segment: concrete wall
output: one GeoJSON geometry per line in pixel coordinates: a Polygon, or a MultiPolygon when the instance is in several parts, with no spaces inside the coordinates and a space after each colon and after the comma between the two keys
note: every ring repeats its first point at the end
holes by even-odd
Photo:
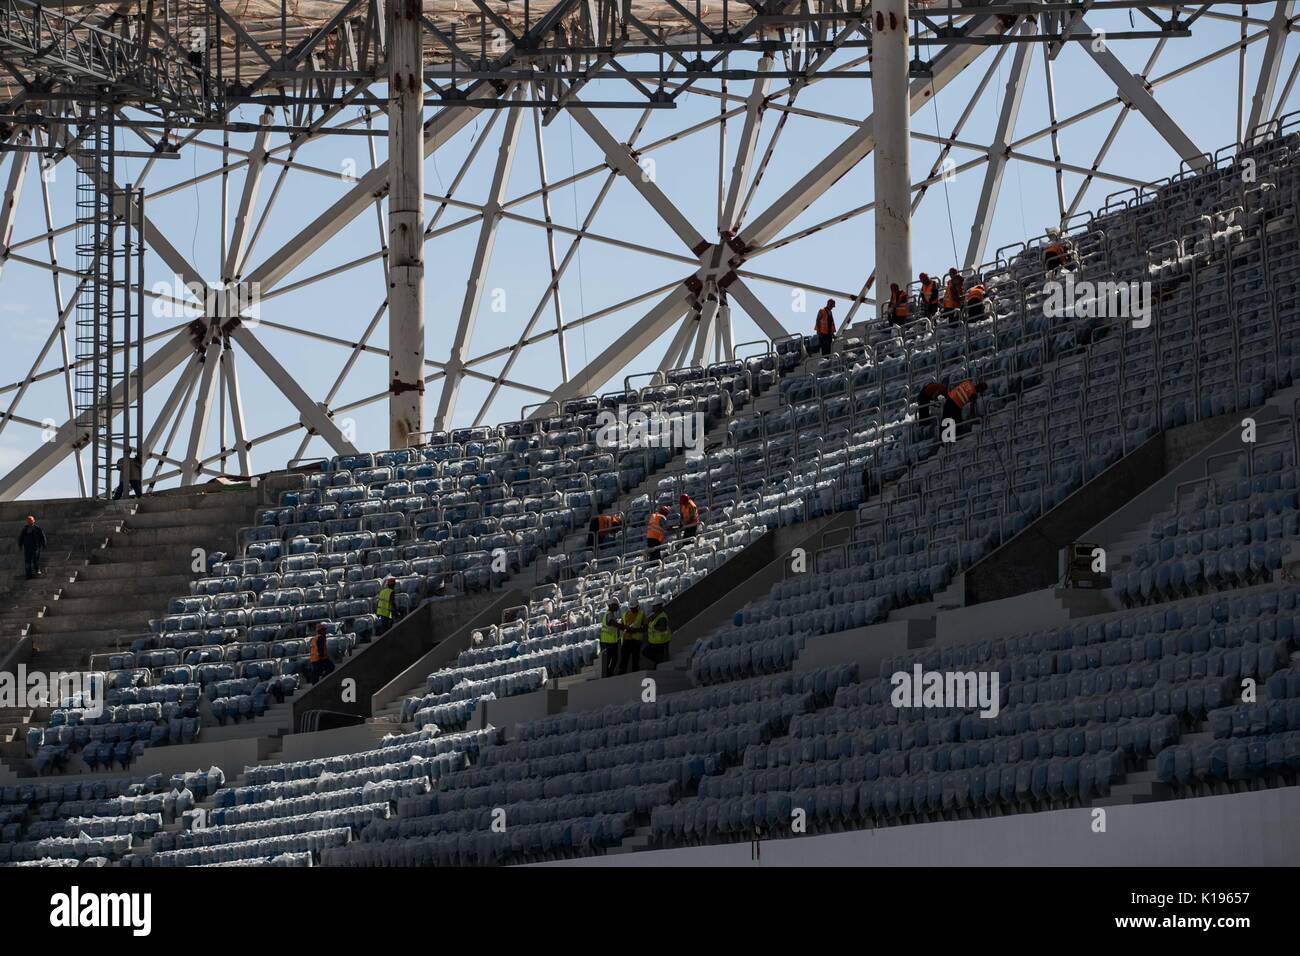
{"type": "Polygon", "coordinates": [[[1006,598],[1022,593],[1049,587],[1059,581],[1059,552],[1064,545],[1081,538],[1084,532],[1095,523],[1097,515],[1113,512],[1165,473],[1165,437],[1156,434],[1139,448],[1086,484],[1019,534],[964,573],[965,603],[969,605],[1006,598]]]}
{"type": "MultiPolygon", "coordinates": [[[[482,626],[486,608],[490,623],[498,623],[501,608],[512,606],[497,595],[481,595],[451,602],[427,604],[409,614],[378,639],[349,658],[330,675],[296,699],[293,705],[293,727],[303,729],[303,715],[312,710],[328,710],[363,717],[372,716],[372,697],[441,641],[468,625],[482,626]],[[345,701],[343,683],[346,679],[356,681],[345,701]]],[[[520,603],[519,592],[511,590],[512,602],[520,603]]]]}
{"type": "Polygon", "coordinates": [[[1092,809],[1079,809],[1011,815],[983,820],[941,822],[761,841],[756,856],[752,842],[690,848],[639,852],[538,864],[549,866],[943,866],[966,867],[1015,866],[1120,866],[1124,867],[1247,866],[1300,866],[1300,786],[1272,790],[1106,808],[1106,832],[1093,832],[1092,809]]]}
{"type": "Polygon", "coordinates": [[[479,606],[468,620],[460,618],[452,622],[455,628],[443,631],[446,636],[436,642],[432,648],[375,689],[370,699],[370,713],[374,713],[406,694],[430,673],[453,662],[460,652],[469,648],[471,633],[474,629],[501,622],[502,613],[507,609],[527,603],[527,595],[521,590],[511,590],[494,596],[488,604],[479,606]]]}
{"type": "MultiPolygon", "coordinates": [[[[274,741],[267,737],[247,737],[207,743],[200,741],[192,744],[146,748],[139,758],[130,768],[129,775],[145,777],[155,773],[169,774],[207,769],[215,765],[223,770],[228,781],[238,776],[245,767],[252,766],[271,755],[274,749],[274,741]]],[[[103,779],[124,775],[120,772],[94,775],[103,779]]]]}
{"type": "Polygon", "coordinates": [[[373,749],[379,746],[382,739],[386,734],[399,732],[397,725],[386,725],[378,723],[367,723],[310,733],[290,734],[282,738],[282,751],[276,756],[286,762],[291,762],[335,756],[373,749]]]}
{"type": "Polygon", "coordinates": [[[853,662],[858,664],[860,676],[865,679],[879,675],[881,662],[886,658],[904,654],[933,637],[935,633],[935,621],[900,620],[809,638],[794,665],[794,671],[810,671],[843,663],[853,662]]]}
{"type": "Polygon", "coordinates": [[[771,530],[725,566],[691,589],[678,600],[688,597],[703,607],[682,624],[670,613],[674,629],[674,656],[682,655],[693,642],[731,619],[736,610],[752,600],[764,597],[785,577],[787,560],[794,548],[801,547],[807,552],[810,565],[824,535],[836,531],[851,529],[856,521],[856,511],[846,511],[824,518],[771,530]]]}

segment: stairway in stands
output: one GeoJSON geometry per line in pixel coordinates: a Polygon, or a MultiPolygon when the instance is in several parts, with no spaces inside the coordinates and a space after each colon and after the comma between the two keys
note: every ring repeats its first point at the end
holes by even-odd
{"type": "MultiPolygon", "coordinates": [[[[26,635],[33,644],[25,663],[29,672],[78,671],[100,667],[94,656],[128,647],[133,639],[149,634],[148,621],[163,615],[171,598],[186,593],[194,577],[195,548],[207,553],[232,550],[239,529],[252,524],[263,495],[251,487],[212,485],[159,493],[127,501],[109,502],[74,499],[40,504],[38,519],[49,539],[44,576],[33,581],[23,580],[21,555],[15,546],[16,568],[11,591],[0,594],[1,653],[6,653],[26,635]]],[[[26,759],[25,728],[31,723],[42,723],[49,713],[21,708],[0,714],[0,762],[23,774],[31,772],[26,759]]],[[[11,524],[15,533],[33,504],[18,502],[0,506],[0,525],[11,524]]],[[[0,559],[0,573],[14,564],[12,557],[8,564],[0,559]]]]}

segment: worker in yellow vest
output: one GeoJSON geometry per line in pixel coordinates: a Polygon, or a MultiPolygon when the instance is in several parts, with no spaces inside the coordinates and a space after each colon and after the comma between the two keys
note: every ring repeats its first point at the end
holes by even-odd
{"type": "Polygon", "coordinates": [[[619,616],[619,601],[611,598],[608,604],[607,612],[602,616],[599,637],[602,678],[613,676],[617,671],[622,640],[623,626],[619,616]]]}
{"type": "Polygon", "coordinates": [[[657,601],[653,606],[648,624],[648,632],[645,655],[651,663],[653,669],[668,660],[671,638],[671,629],[668,616],[666,612],[662,601],[657,601]]]}
{"type": "Polygon", "coordinates": [[[620,675],[639,670],[641,650],[647,636],[647,617],[643,608],[633,602],[624,615],[622,621],[623,627],[619,669],[620,675]]]}
{"type": "Polygon", "coordinates": [[[394,600],[396,579],[390,576],[385,581],[378,595],[375,612],[378,619],[376,631],[377,635],[385,633],[392,625],[394,620],[394,600]]]}

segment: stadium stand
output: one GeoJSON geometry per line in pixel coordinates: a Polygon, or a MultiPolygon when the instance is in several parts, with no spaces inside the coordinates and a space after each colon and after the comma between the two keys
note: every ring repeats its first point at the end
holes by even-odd
{"type": "Polygon", "coordinates": [[[128,767],[146,746],[188,745],[222,722],[253,721],[301,691],[306,629],[324,621],[340,658],[375,639],[374,601],[384,577],[398,578],[399,609],[460,600],[532,576],[528,602],[425,678],[388,712],[394,732],[373,749],[291,763],[270,759],[239,774],[174,778],[170,811],[161,779],[118,783],[103,812],[86,812],[45,781],[2,790],[7,862],[111,861],[133,866],[501,864],[786,835],[793,810],[805,811],[811,833],[1294,784],[1300,765],[1300,676],[1297,629],[1297,408],[1300,242],[1295,133],[1218,155],[1212,168],[1116,196],[1069,231],[1074,285],[1150,283],[1149,316],[1107,310],[1108,291],[1062,313],[1050,304],[1062,274],[1045,271],[1038,239],[971,273],[990,293],[982,316],[959,322],[869,323],[828,358],[812,357],[800,336],[733,363],[656,375],[649,387],[578,399],[515,423],[435,435],[422,447],[331,460],[288,481],[196,581],[124,649],[102,654],[110,708],[94,723],[70,700],[25,734],[34,770],[57,771],[74,755],[90,769],[128,767]],[[1264,436],[1225,460],[1219,455],[1116,551],[1111,609],[1057,625],[924,645],[883,657],[874,672],[855,661],[808,667],[804,654],[820,640],[914,614],[937,615],[953,583],[1157,434],[1267,406],[1278,413],[1264,436]],[[475,726],[482,704],[593,677],[598,616],[611,596],[634,603],[683,595],[772,531],[853,512],[848,543],[818,552],[812,568],[742,602],[672,662],[694,685],[647,702],[620,703],[501,726],[475,726]],[[705,417],[711,440],[697,458],[658,448],[607,449],[598,441],[599,413],[629,406],[705,417]],[[968,708],[896,706],[890,675],[911,669],[996,673],[998,714],[985,719],[968,708]],[[922,384],[986,381],[978,416],[951,442],[915,404],[922,384]],[[650,562],[640,548],[647,515],[685,491],[703,506],[706,529],[650,562]],[[587,520],[607,510],[623,516],[623,534],[589,544],[587,520]],[[1254,159],[1258,179],[1243,183],[1237,164],[1254,159]],[[1242,702],[1243,679],[1258,695],[1242,702]]]}

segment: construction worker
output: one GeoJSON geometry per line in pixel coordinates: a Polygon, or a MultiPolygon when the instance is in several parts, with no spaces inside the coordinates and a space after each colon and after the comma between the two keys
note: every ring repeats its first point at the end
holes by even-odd
{"type": "Polygon", "coordinates": [[[926,318],[933,318],[939,307],[939,284],[936,280],[929,277],[927,273],[922,272],[919,276],[920,282],[920,302],[922,311],[926,318]]]}
{"type": "Polygon", "coordinates": [[[622,517],[615,515],[596,515],[589,522],[588,546],[594,549],[609,535],[622,528],[622,517]]]}
{"type": "Polygon", "coordinates": [[[619,661],[619,674],[639,671],[641,651],[647,635],[647,616],[643,607],[634,603],[629,606],[622,619],[623,626],[621,651],[619,661]]]}
{"type": "Polygon", "coordinates": [[[888,319],[891,324],[900,327],[905,326],[910,320],[910,308],[907,293],[895,283],[891,283],[888,307],[888,319]]]}
{"type": "Polygon", "coordinates": [[[927,384],[919,391],[917,399],[918,413],[918,422],[925,424],[930,422],[936,414],[935,404],[939,398],[946,398],[948,390],[945,384],[933,381],[927,384]]]}
{"type": "Polygon", "coordinates": [[[961,274],[954,268],[950,268],[942,300],[942,309],[943,317],[949,320],[953,319],[960,311],[964,298],[964,280],[961,274]]]}
{"type": "Polygon", "coordinates": [[[329,654],[327,640],[327,626],[323,622],[318,624],[315,634],[309,642],[309,678],[311,683],[316,683],[334,670],[335,666],[329,654]]]}
{"type": "Polygon", "coordinates": [[[1061,240],[1060,229],[1052,228],[1047,230],[1050,241],[1043,251],[1044,270],[1049,272],[1058,269],[1072,269],[1072,261],[1067,244],[1061,240]]]}
{"type": "Polygon", "coordinates": [[[686,538],[695,537],[698,533],[700,525],[700,514],[698,506],[688,494],[682,493],[679,500],[681,537],[686,538]]]}
{"type": "Polygon", "coordinates": [[[945,398],[941,419],[939,425],[942,434],[944,420],[952,419],[957,424],[958,432],[962,431],[961,423],[967,414],[967,409],[973,410],[978,397],[986,393],[988,385],[983,381],[976,383],[969,379],[965,379],[949,390],[945,398]]]}
{"type": "Polygon", "coordinates": [[[663,505],[647,519],[646,534],[646,559],[650,561],[658,560],[660,552],[666,542],[667,526],[667,519],[671,512],[669,505],[663,505]]]}
{"type": "Polygon", "coordinates": [[[818,339],[821,356],[829,356],[832,352],[832,346],[836,328],[833,312],[836,304],[835,299],[828,299],[826,305],[818,311],[816,319],[815,329],[818,339]]]}
{"type": "Polygon", "coordinates": [[[645,651],[645,655],[651,663],[651,669],[655,669],[661,664],[668,660],[672,635],[670,623],[662,601],[656,601],[653,605],[648,624],[648,633],[645,651]]]}
{"type": "Polygon", "coordinates": [[[984,285],[978,279],[966,292],[966,317],[968,321],[977,321],[984,318],[986,293],[984,285]]]}
{"type": "Polygon", "coordinates": [[[623,625],[619,617],[619,601],[611,598],[608,604],[607,612],[602,616],[599,637],[601,665],[601,677],[606,678],[614,675],[618,669],[622,639],[623,625]]]}
{"type": "Polygon", "coordinates": [[[378,595],[375,612],[378,619],[378,624],[376,630],[376,635],[382,635],[392,626],[394,618],[394,600],[396,579],[390,575],[385,581],[378,595]]]}
{"type": "Polygon", "coordinates": [[[120,473],[119,483],[113,495],[114,500],[118,500],[124,495],[129,484],[132,493],[138,498],[142,496],[142,464],[138,454],[124,454],[117,463],[117,468],[120,473]]]}
{"type": "Polygon", "coordinates": [[[17,539],[18,546],[23,551],[26,576],[29,580],[41,574],[41,555],[47,544],[47,539],[44,532],[37,524],[34,516],[29,515],[17,539]]]}

